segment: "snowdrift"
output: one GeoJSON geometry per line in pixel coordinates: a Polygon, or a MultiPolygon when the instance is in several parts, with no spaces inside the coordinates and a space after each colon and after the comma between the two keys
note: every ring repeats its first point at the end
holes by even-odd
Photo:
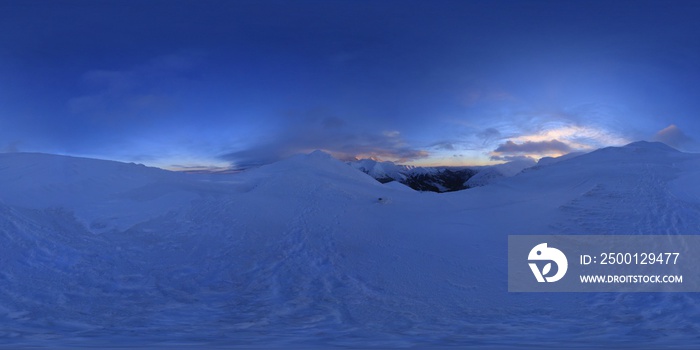
{"type": "Polygon", "coordinates": [[[513,234],[695,234],[700,228],[700,193],[694,180],[700,172],[700,158],[656,143],[636,143],[624,147],[608,148],[526,171],[484,187],[443,194],[409,191],[380,184],[369,176],[322,153],[299,156],[247,172],[216,177],[174,173],[132,164],[37,154],[2,154],[0,160],[0,342],[6,346],[153,346],[340,347],[364,348],[457,346],[462,347],[619,347],[700,347],[699,298],[696,294],[549,293],[507,293],[507,236],[513,234]]]}

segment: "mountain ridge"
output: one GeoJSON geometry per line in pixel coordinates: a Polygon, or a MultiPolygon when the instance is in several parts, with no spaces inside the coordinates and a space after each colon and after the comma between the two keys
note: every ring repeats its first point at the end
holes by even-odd
{"type": "Polygon", "coordinates": [[[47,168],[33,161],[9,163],[0,156],[0,293],[0,328],[13,335],[9,341],[32,347],[120,346],[168,347],[178,343],[196,347],[245,346],[252,343],[285,347],[416,347],[444,345],[447,338],[458,346],[513,348],[547,339],[577,347],[590,347],[593,333],[597,347],[668,345],[684,348],[698,345],[698,328],[686,322],[700,313],[700,296],[692,293],[552,293],[508,293],[506,245],[509,235],[597,234],[685,235],[700,227],[700,194],[695,183],[700,172],[700,155],[656,149],[636,153],[634,148],[616,147],[535,168],[482,187],[442,194],[419,192],[384,185],[344,163],[321,154],[305,155],[247,172],[221,177],[219,181],[186,174],[162,177],[160,172],[149,172],[144,180],[137,176],[141,168],[129,166],[119,177],[92,162],[77,173],[21,180],[44,191],[58,191],[54,202],[18,202],[23,192],[9,192],[13,176],[47,168]],[[85,180],[87,186],[45,186],[72,177],[85,180]],[[638,338],[639,331],[659,336],[653,339],[638,338]],[[106,180],[93,187],[96,175],[106,180]],[[216,333],[218,344],[208,341],[216,333]]]}

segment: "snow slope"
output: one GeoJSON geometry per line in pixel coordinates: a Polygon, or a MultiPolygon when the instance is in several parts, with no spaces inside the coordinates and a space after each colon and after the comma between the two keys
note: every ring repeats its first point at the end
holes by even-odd
{"type": "Polygon", "coordinates": [[[222,188],[210,189],[206,183],[191,181],[195,176],[161,170],[140,165],[90,159],[32,153],[17,153],[15,154],[0,154],[0,198],[5,204],[35,208],[58,207],[69,208],[77,214],[90,231],[97,233],[112,230],[124,230],[143,220],[159,215],[168,210],[182,205],[199,196],[219,192],[222,188]]]}
{"type": "Polygon", "coordinates": [[[524,160],[517,160],[495,165],[481,167],[475,175],[467,180],[464,184],[467,188],[471,188],[484,186],[497,181],[503,178],[513,176],[524,170],[533,166],[536,164],[534,160],[522,159],[524,160]]]}
{"type": "Polygon", "coordinates": [[[536,166],[544,166],[556,163],[565,160],[574,158],[579,156],[585,154],[585,152],[573,152],[557,157],[544,157],[538,160],[536,166]]]}
{"type": "Polygon", "coordinates": [[[340,347],[363,348],[410,347],[574,347],[698,347],[700,299],[696,294],[552,293],[507,293],[507,245],[508,234],[693,234],[700,228],[700,194],[692,180],[700,173],[700,157],[653,143],[637,143],[624,147],[603,149],[513,176],[484,187],[444,194],[400,190],[387,186],[322,153],[299,156],[250,171],[218,178],[179,174],[127,164],[56,156],[23,154],[0,155],[0,346],[32,346],[261,347],[340,347]],[[94,220],[106,220],[108,229],[91,229],[94,220]],[[42,189],[52,195],[41,198],[42,189]]]}

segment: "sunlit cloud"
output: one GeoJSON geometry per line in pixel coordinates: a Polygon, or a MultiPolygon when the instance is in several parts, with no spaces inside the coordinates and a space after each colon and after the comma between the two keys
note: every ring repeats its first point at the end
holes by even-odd
{"type": "Polygon", "coordinates": [[[522,135],[509,139],[515,143],[536,142],[544,142],[552,140],[557,140],[567,144],[571,149],[580,150],[590,150],[607,146],[617,146],[626,144],[632,141],[625,137],[614,132],[603,128],[593,126],[573,125],[558,125],[554,126],[545,126],[539,131],[535,133],[522,135]]]}
{"type": "Polygon", "coordinates": [[[449,157],[453,154],[462,155],[462,165],[472,165],[478,163],[506,162],[520,159],[524,157],[537,160],[543,157],[556,157],[573,152],[589,151],[603,147],[624,145],[637,140],[629,137],[625,130],[613,125],[604,124],[599,118],[586,119],[586,115],[600,116],[602,107],[585,106],[568,112],[536,112],[528,110],[502,114],[492,118],[481,117],[474,120],[466,118],[450,120],[456,131],[448,138],[429,144],[432,159],[448,160],[453,164],[457,161],[449,157]]]}
{"type": "Polygon", "coordinates": [[[515,162],[521,162],[525,161],[530,162],[535,162],[537,159],[534,157],[526,155],[493,155],[489,158],[494,161],[515,162]]]}
{"type": "Polygon", "coordinates": [[[667,127],[659,131],[655,134],[653,139],[664,143],[672,147],[677,148],[682,150],[691,149],[695,149],[695,141],[690,137],[685,134],[680,128],[673,124],[672,124],[667,127]]]}
{"type": "MultiPolygon", "coordinates": [[[[502,138],[505,142],[501,141],[488,155],[491,161],[512,161],[524,157],[535,159],[539,159],[543,157],[558,157],[571,152],[586,151],[608,146],[620,146],[632,141],[615,132],[602,127],[558,122],[554,121],[537,124],[528,132],[524,132],[519,135],[512,135],[507,138],[502,138]]],[[[502,134],[490,131],[489,136],[496,137],[502,134]]]]}

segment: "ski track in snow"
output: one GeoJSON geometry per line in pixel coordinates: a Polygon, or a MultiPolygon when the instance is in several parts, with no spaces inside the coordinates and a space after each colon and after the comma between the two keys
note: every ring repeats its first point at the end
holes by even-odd
{"type": "Polygon", "coordinates": [[[65,196],[79,190],[78,198],[61,205],[61,198],[43,198],[37,206],[17,193],[40,194],[36,187],[49,180],[25,175],[61,161],[36,161],[37,156],[0,159],[0,231],[0,346],[9,347],[142,347],[355,347],[369,348],[404,347],[545,348],[602,346],[622,348],[693,347],[700,345],[700,298],[688,293],[507,293],[506,239],[509,234],[696,234],[700,228],[700,204],[693,191],[681,190],[693,183],[699,157],[642,146],[603,150],[542,167],[482,188],[446,194],[422,193],[383,186],[367,176],[321,154],[299,157],[253,171],[217,179],[171,175],[163,172],[89,160],[69,159],[70,186],[53,180],[50,193],[65,196]],[[94,177],[119,179],[119,186],[102,186],[94,177]],[[128,221],[112,213],[130,213],[128,221]],[[80,191],[95,191],[94,198],[80,191]]]}

